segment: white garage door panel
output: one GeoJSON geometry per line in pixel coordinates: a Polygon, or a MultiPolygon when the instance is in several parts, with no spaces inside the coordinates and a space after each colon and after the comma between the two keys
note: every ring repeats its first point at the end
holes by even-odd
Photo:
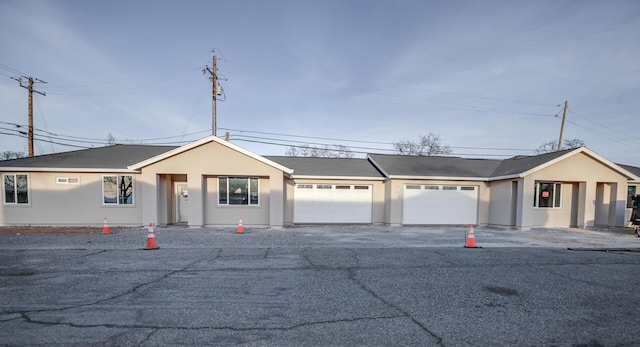
{"type": "Polygon", "coordinates": [[[437,186],[410,185],[405,186],[403,210],[403,224],[421,224],[425,225],[432,224],[477,224],[478,188],[474,186],[464,186],[465,191],[461,186],[437,186]],[[435,187],[439,189],[426,189],[435,187]]]}
{"type": "Polygon", "coordinates": [[[372,187],[363,185],[324,185],[320,184],[306,185],[301,184],[296,186],[294,196],[294,223],[371,223],[372,217],[372,187]]]}

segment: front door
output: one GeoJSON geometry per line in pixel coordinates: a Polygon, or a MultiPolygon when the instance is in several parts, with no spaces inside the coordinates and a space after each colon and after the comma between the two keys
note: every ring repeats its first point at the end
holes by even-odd
{"type": "Polygon", "coordinates": [[[188,223],[188,189],[186,183],[175,183],[176,201],[176,223],[188,223]]]}

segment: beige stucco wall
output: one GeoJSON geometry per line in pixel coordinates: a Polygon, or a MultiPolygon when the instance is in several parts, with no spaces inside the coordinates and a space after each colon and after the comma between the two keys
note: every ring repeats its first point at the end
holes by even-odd
{"type": "Polygon", "coordinates": [[[402,222],[404,185],[409,184],[418,184],[422,185],[431,184],[437,185],[444,184],[474,186],[478,186],[478,208],[477,215],[478,217],[477,224],[484,225],[488,223],[489,217],[489,210],[490,192],[488,183],[479,181],[466,181],[462,180],[458,181],[428,180],[418,180],[392,179],[386,182],[385,211],[385,224],[392,226],[401,226],[402,222]]]}
{"type": "Polygon", "coordinates": [[[613,226],[623,226],[626,201],[627,178],[609,167],[584,153],[578,153],[561,161],[532,173],[523,179],[522,200],[522,209],[515,226],[525,229],[535,226],[560,227],[568,227],[574,219],[577,227],[590,227],[595,225],[597,216],[602,224],[613,226]],[[533,208],[535,181],[556,182],[562,182],[563,198],[561,208],[533,208]]]}
{"type": "Polygon", "coordinates": [[[512,219],[512,214],[515,213],[514,196],[517,197],[517,188],[514,192],[513,185],[513,180],[503,180],[490,183],[490,190],[491,194],[490,197],[488,223],[492,225],[501,226],[511,226],[513,222],[512,219]]]}
{"type": "Polygon", "coordinates": [[[167,208],[162,202],[167,201],[169,196],[159,196],[160,192],[156,187],[163,175],[186,175],[189,193],[188,214],[188,226],[196,228],[206,226],[236,226],[242,216],[244,226],[268,226],[277,228],[283,226],[283,172],[276,168],[231,148],[215,142],[209,142],[142,168],[143,210],[143,220],[151,222],[171,219],[166,217],[167,208]],[[219,176],[242,177],[260,177],[260,206],[218,205],[217,200],[218,185],[216,180],[219,176]]]}
{"type": "MultiPolygon", "coordinates": [[[[140,176],[136,174],[113,173],[108,175],[132,175],[134,180],[134,205],[103,205],[102,180],[104,174],[100,173],[39,172],[28,173],[29,204],[23,205],[4,204],[4,200],[0,207],[0,225],[63,226],[102,226],[106,216],[109,226],[140,226],[142,212],[140,196],[141,190],[141,183],[140,176]],[[79,184],[57,184],[57,177],[63,178],[68,177],[79,178],[79,184]]],[[[22,174],[18,172],[14,174],[22,174]]]]}
{"type": "Polygon", "coordinates": [[[347,179],[343,180],[329,179],[297,179],[285,179],[285,192],[286,200],[284,208],[285,224],[293,224],[295,198],[294,193],[296,184],[333,184],[356,185],[372,185],[372,224],[384,224],[385,185],[383,180],[353,180],[347,179]]]}

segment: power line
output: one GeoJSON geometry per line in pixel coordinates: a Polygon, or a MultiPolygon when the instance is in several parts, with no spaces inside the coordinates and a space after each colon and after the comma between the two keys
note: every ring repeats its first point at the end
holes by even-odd
{"type": "MultiPolygon", "coordinates": [[[[286,137],[299,138],[331,141],[338,142],[346,142],[359,143],[376,144],[392,146],[395,144],[391,142],[370,141],[347,139],[336,138],[320,137],[297,135],[287,134],[268,132],[245,130],[226,128],[220,128],[221,130],[236,131],[240,133],[258,134],[276,136],[282,136],[286,137]]],[[[458,149],[474,149],[489,150],[512,151],[533,151],[532,149],[514,148],[506,148],[484,147],[475,147],[453,146],[448,146],[449,148],[458,149]]],[[[288,142],[294,142],[289,140],[281,140],[288,142]]],[[[319,143],[323,145],[327,143],[319,143]]],[[[277,140],[276,138],[271,140],[277,140]]]]}

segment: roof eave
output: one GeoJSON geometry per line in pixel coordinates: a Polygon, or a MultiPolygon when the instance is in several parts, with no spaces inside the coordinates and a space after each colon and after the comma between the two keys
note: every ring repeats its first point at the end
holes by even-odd
{"type": "Polygon", "coordinates": [[[489,177],[471,177],[449,176],[423,176],[401,175],[390,175],[388,179],[393,179],[416,180],[426,180],[459,181],[489,181],[489,177]]]}
{"type": "Polygon", "coordinates": [[[0,167],[0,172],[72,172],[95,173],[140,173],[140,170],[125,169],[103,168],[65,168],[43,167],[0,167]]]}

